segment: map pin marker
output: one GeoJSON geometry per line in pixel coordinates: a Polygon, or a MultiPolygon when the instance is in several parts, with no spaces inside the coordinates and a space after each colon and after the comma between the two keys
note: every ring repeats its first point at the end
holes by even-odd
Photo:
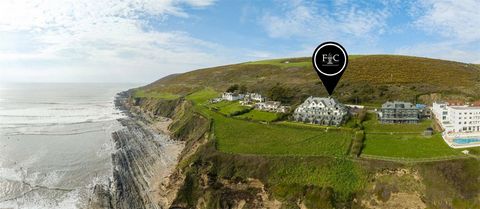
{"type": "Polygon", "coordinates": [[[313,54],[312,59],[313,66],[318,75],[325,87],[330,96],[333,92],[337,84],[344,72],[347,67],[348,63],[348,55],[345,49],[339,44],[335,42],[324,42],[318,46],[315,50],[313,54]]]}

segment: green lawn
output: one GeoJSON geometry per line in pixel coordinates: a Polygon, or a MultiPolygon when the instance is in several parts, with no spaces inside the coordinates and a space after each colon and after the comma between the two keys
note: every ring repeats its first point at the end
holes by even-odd
{"type": "Polygon", "coordinates": [[[325,132],[323,128],[315,129],[308,129],[297,127],[291,127],[273,124],[269,125],[224,117],[218,114],[212,114],[214,120],[216,141],[218,150],[229,153],[257,154],[268,155],[296,155],[309,156],[313,155],[317,156],[326,155],[346,155],[353,134],[349,131],[325,132]]]}
{"type": "Polygon", "coordinates": [[[193,101],[195,104],[199,105],[203,105],[207,103],[209,99],[211,99],[219,96],[219,93],[214,90],[210,88],[205,88],[205,89],[198,91],[195,92],[186,96],[187,99],[193,101]]]}
{"type": "Polygon", "coordinates": [[[367,120],[363,122],[364,129],[366,133],[385,133],[394,132],[419,133],[423,133],[424,130],[432,125],[432,121],[430,120],[422,120],[420,123],[416,124],[381,124],[378,120],[376,114],[370,113],[368,113],[367,118],[367,120]]]}
{"type": "MultiPolygon", "coordinates": [[[[195,101],[197,111],[214,120],[214,128],[217,149],[223,152],[232,153],[270,155],[315,156],[341,156],[346,154],[353,135],[351,128],[342,127],[338,128],[284,121],[274,124],[264,124],[232,118],[225,117],[208,109],[206,105],[208,100],[219,95],[209,88],[190,95],[186,98],[195,101]]],[[[434,158],[463,155],[459,151],[448,147],[439,134],[429,137],[424,137],[420,134],[430,125],[431,121],[427,120],[417,124],[381,124],[376,120],[376,116],[370,113],[363,124],[365,129],[365,146],[361,154],[372,156],[415,159],[424,158],[434,158]]],[[[214,104],[221,109],[233,105],[229,103],[214,104]]],[[[251,114],[256,114],[254,109],[251,114]]]]}
{"type": "Polygon", "coordinates": [[[262,111],[256,110],[252,110],[249,112],[241,115],[235,116],[238,118],[244,119],[257,121],[261,121],[270,122],[275,120],[279,118],[280,116],[280,114],[269,112],[262,111]]]}
{"type": "Polygon", "coordinates": [[[137,98],[147,98],[166,99],[175,99],[179,97],[179,95],[177,95],[169,93],[162,92],[152,91],[136,90],[133,96],[137,98]]]}
{"type": "Polygon", "coordinates": [[[250,109],[251,109],[251,107],[245,106],[240,105],[239,101],[223,101],[218,103],[209,105],[211,107],[218,109],[218,112],[228,116],[236,114],[236,113],[250,109]]]}
{"type": "Polygon", "coordinates": [[[396,134],[391,135],[389,134],[370,134],[366,133],[365,144],[362,154],[378,156],[382,156],[400,158],[429,158],[455,156],[462,155],[460,151],[449,147],[443,140],[440,134],[436,134],[430,138],[422,136],[419,134],[406,134],[402,135],[396,134]]]}
{"type": "MultiPolygon", "coordinates": [[[[273,124],[269,125],[232,118],[226,117],[207,108],[207,101],[215,96],[210,89],[206,89],[187,96],[187,99],[192,99],[196,105],[197,111],[214,120],[214,130],[217,149],[223,152],[230,153],[270,155],[320,156],[333,156],[346,155],[353,135],[350,130],[345,130],[330,132],[325,132],[324,127],[313,127],[307,128],[300,126],[289,126],[273,124]]],[[[220,110],[231,105],[218,103],[213,105],[219,106],[220,110]]]]}

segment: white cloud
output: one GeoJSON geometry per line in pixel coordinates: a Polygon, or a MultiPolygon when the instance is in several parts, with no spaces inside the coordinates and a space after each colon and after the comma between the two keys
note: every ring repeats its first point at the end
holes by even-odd
{"type": "Polygon", "coordinates": [[[422,13],[419,18],[415,23],[419,28],[430,32],[437,33],[445,37],[456,39],[457,41],[465,42],[480,41],[480,0],[428,0],[418,2],[416,11],[422,13]]]}
{"type": "Polygon", "coordinates": [[[219,49],[217,45],[193,38],[186,33],[178,31],[172,31],[164,32],[156,30],[145,30],[145,18],[156,21],[161,21],[165,17],[170,15],[187,18],[188,14],[181,8],[188,7],[199,8],[209,6],[215,2],[211,0],[128,0],[124,1],[102,0],[69,0],[65,1],[19,0],[5,0],[0,2],[0,63],[1,81],[40,81],[113,81],[117,79],[121,81],[142,81],[155,80],[170,73],[187,70],[198,67],[220,63],[224,60],[204,51],[214,52],[219,49]]]}
{"type": "Polygon", "coordinates": [[[416,2],[413,6],[411,15],[417,19],[413,24],[419,29],[429,33],[438,41],[434,42],[426,42],[398,49],[396,53],[432,57],[463,62],[480,63],[479,55],[480,51],[480,0],[424,0],[416,2]]]}
{"type": "Polygon", "coordinates": [[[304,37],[312,38],[313,37],[321,37],[324,39],[338,38],[339,33],[342,37],[347,36],[366,38],[382,33],[384,29],[386,20],[389,15],[388,8],[378,9],[372,9],[371,7],[344,0],[335,2],[330,6],[325,3],[320,3],[298,0],[293,1],[288,1],[283,4],[283,14],[272,14],[268,13],[263,17],[262,24],[270,36],[275,38],[304,37]]]}

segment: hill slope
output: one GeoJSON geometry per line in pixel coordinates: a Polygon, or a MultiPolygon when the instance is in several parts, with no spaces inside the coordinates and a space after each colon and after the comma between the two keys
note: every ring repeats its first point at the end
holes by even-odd
{"type": "MultiPolygon", "coordinates": [[[[413,101],[417,96],[436,93],[449,97],[461,97],[471,99],[480,99],[480,69],[477,65],[443,60],[407,56],[387,55],[373,55],[357,56],[350,56],[349,65],[335,91],[334,96],[345,102],[373,103],[378,104],[386,100],[398,99],[413,101]]],[[[313,69],[309,58],[289,58],[287,59],[268,60],[230,65],[197,70],[173,76],[168,76],[145,87],[145,91],[160,91],[183,95],[199,88],[210,87],[222,92],[232,84],[246,85],[249,90],[264,93],[277,84],[295,91],[294,102],[297,102],[309,95],[323,96],[327,95],[325,90],[313,69]]],[[[424,97],[423,100],[427,100],[431,97],[424,97]]]]}
{"type": "MultiPolygon", "coordinates": [[[[425,120],[420,125],[404,126],[378,124],[375,114],[367,114],[365,119],[358,125],[335,128],[283,122],[266,123],[230,115],[237,110],[238,102],[210,104],[208,101],[233,84],[245,85],[249,91],[266,93],[278,85],[284,87],[291,96],[291,103],[298,103],[305,97],[311,95],[325,96],[326,92],[312,68],[308,57],[251,62],[205,69],[165,77],[135,92],[130,99],[132,104],[152,117],[155,124],[155,115],[172,117],[173,121],[169,128],[174,138],[186,141],[186,148],[177,167],[181,183],[171,208],[257,208],[443,208],[478,208],[479,178],[480,165],[478,159],[478,149],[470,149],[472,156],[466,156],[446,145],[438,133],[432,137],[423,137],[423,130],[431,124],[431,120],[425,120]]],[[[348,102],[358,101],[362,103],[376,106],[388,99],[421,100],[427,102],[439,97],[459,97],[473,100],[480,98],[479,88],[480,69],[474,65],[448,61],[404,56],[372,55],[368,56],[352,56],[350,65],[337,88],[335,97],[348,102]]]]}

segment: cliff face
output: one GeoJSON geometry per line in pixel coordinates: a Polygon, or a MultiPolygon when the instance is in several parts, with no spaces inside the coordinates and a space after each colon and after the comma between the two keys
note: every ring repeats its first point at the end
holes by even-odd
{"type": "Polygon", "coordinates": [[[115,209],[139,208],[160,208],[157,203],[155,192],[160,180],[159,176],[166,175],[166,171],[176,160],[176,153],[167,153],[167,149],[171,148],[164,136],[156,135],[142,127],[138,122],[131,119],[122,119],[122,124],[125,128],[112,134],[115,143],[115,147],[118,151],[112,155],[113,165],[115,165],[113,176],[113,205],[115,209]]]}
{"type": "Polygon", "coordinates": [[[116,151],[112,156],[113,172],[113,179],[110,186],[98,185],[94,188],[94,196],[91,200],[88,208],[99,209],[153,209],[168,208],[176,197],[178,189],[182,186],[184,179],[182,171],[176,168],[179,157],[186,158],[194,153],[210,125],[209,121],[193,112],[191,103],[182,99],[169,100],[151,99],[133,99],[129,97],[129,92],[123,92],[116,100],[116,105],[129,116],[119,120],[123,128],[111,134],[116,151]]]}

